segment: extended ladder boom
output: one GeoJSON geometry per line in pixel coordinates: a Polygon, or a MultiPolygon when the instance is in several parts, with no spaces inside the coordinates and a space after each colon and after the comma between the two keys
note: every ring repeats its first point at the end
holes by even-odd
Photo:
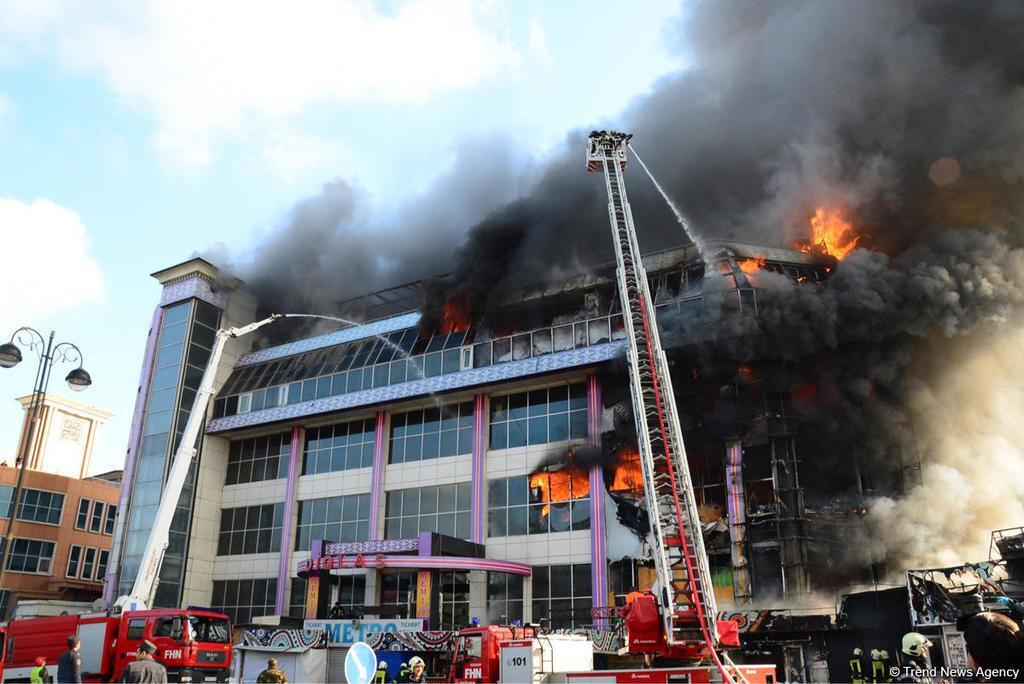
{"type": "Polygon", "coordinates": [[[143,610],[150,607],[154,596],[165,551],[169,542],[169,530],[191,463],[197,452],[196,445],[209,401],[214,392],[214,379],[225,344],[229,338],[242,336],[282,317],[279,313],[242,327],[218,330],[208,363],[203,375],[170,468],[135,581],[129,594],[118,597],[113,606],[116,610],[143,610]]]}
{"type": "Polygon", "coordinates": [[[628,141],[631,135],[601,132],[591,134],[588,140],[587,161],[589,171],[603,170],[609,199],[608,207],[618,266],[617,276],[628,341],[628,361],[631,391],[647,501],[654,540],[654,555],[665,636],[670,646],[699,646],[705,644],[717,662],[716,605],[667,362],[662,350],[646,274],[642,262],[623,179],[628,141]]]}

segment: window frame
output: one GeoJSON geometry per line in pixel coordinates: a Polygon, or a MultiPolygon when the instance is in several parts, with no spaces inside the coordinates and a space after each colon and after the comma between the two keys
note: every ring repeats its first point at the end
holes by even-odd
{"type": "Polygon", "coordinates": [[[69,546],[68,558],[66,568],[65,577],[72,578],[77,578],[81,568],[82,552],[83,548],[82,545],[74,544],[69,546]],[[74,558],[76,550],[78,551],[77,558],[74,558]],[[74,564],[74,570],[72,570],[72,564],[74,564]]]}
{"type": "Polygon", "coordinates": [[[93,581],[96,567],[97,551],[96,547],[85,547],[85,551],[83,555],[81,567],[81,573],[80,578],[84,580],[93,581]]]}
{"type": "Polygon", "coordinates": [[[105,502],[96,499],[93,503],[89,521],[89,527],[88,532],[96,534],[101,534],[103,529],[105,509],[105,502]]]}
{"type": "MultiPolygon", "coordinates": [[[[32,538],[28,537],[14,537],[12,548],[8,555],[6,572],[14,572],[33,575],[48,575],[52,574],[54,558],[56,557],[58,549],[57,542],[53,540],[32,538]],[[42,546],[49,545],[51,548],[49,557],[40,555],[36,556],[37,560],[37,569],[33,571],[25,570],[15,570],[10,567],[16,555],[15,546],[20,540],[29,545],[33,542],[37,542],[42,546]],[[48,564],[45,570],[40,570],[38,566],[38,560],[46,560],[48,564]]],[[[25,558],[29,558],[26,548],[25,558]]]]}
{"type": "Polygon", "coordinates": [[[76,516],[75,529],[80,530],[87,531],[88,529],[93,500],[85,497],[80,497],[78,509],[76,516]],[[82,519],[84,515],[84,521],[82,519]]]}

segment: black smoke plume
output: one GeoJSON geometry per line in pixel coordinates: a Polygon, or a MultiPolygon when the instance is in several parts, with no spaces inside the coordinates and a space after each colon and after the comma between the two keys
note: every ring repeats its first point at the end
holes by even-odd
{"type": "MultiPolygon", "coordinates": [[[[1023,469],[1024,453],[982,436],[1009,429],[997,410],[976,412],[979,401],[950,416],[939,400],[963,380],[936,360],[947,358],[965,368],[978,356],[997,352],[1015,328],[1020,308],[1024,141],[1024,2],[782,0],[770,3],[713,0],[691,6],[672,37],[691,66],[663,80],[612,121],[592,126],[635,132],[634,145],[703,238],[724,237],[781,247],[808,237],[808,218],[818,205],[840,209],[878,251],[860,250],[841,262],[826,284],[803,286],[762,273],[758,319],[746,320],[712,297],[701,321],[667,321],[667,344],[689,344],[704,364],[763,359],[793,364],[817,393],[809,408],[821,439],[809,452],[825,464],[844,462],[856,451],[872,464],[922,453],[922,487],[899,499],[880,497],[872,510],[885,534],[879,553],[891,561],[914,563],[946,558],[984,535],[986,526],[1024,515],[1021,479],[1002,476],[1023,469]],[[936,521],[945,485],[971,491],[964,500],[985,506],[984,489],[1008,503],[979,515],[957,506],[957,515],[936,521]],[[985,467],[966,467],[972,457],[985,467]]],[[[481,144],[471,145],[437,186],[384,226],[363,216],[357,192],[339,182],[296,206],[287,223],[238,271],[270,308],[331,313],[339,300],[401,282],[451,271],[450,276],[432,281],[424,309],[427,328],[437,322],[447,297],[462,297],[474,318],[487,315],[515,286],[530,282],[553,282],[612,258],[603,183],[583,170],[584,130],[568,133],[562,149],[537,169],[508,154],[489,154],[481,144]]],[[[682,232],[659,196],[633,166],[627,182],[642,248],[652,250],[681,243],[682,232]]],[[[974,380],[1002,398],[1010,388],[979,376],[974,380]]]]}

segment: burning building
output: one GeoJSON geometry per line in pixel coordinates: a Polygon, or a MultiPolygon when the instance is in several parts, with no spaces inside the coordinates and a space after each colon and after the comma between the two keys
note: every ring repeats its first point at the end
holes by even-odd
{"type": "MultiPolygon", "coordinates": [[[[307,586],[326,557],[330,565],[320,594],[355,614],[429,618],[435,627],[455,627],[475,616],[490,620],[550,618],[558,628],[605,623],[627,592],[650,581],[645,556],[646,528],[642,481],[626,378],[620,369],[624,330],[610,265],[552,287],[523,287],[485,317],[473,319],[458,298],[445,303],[439,323],[430,326],[412,304],[424,296],[421,282],[361,298],[365,322],[252,350],[239,338],[217,372],[222,385],[213,403],[197,463],[184,496],[158,591],[158,603],[215,605],[242,621],[261,614],[307,614],[307,586]],[[411,567],[435,567],[422,580],[411,567]]],[[[806,595],[814,585],[808,564],[833,556],[845,520],[857,509],[834,508],[827,517],[807,504],[797,443],[801,403],[811,391],[787,368],[754,363],[723,365],[700,359],[700,333],[674,338],[673,353],[690,461],[718,594],[733,606],[806,595]]],[[[212,263],[194,260],[154,274],[165,288],[150,334],[128,467],[127,514],[118,542],[121,590],[131,581],[160,477],[189,406],[214,326],[236,325],[255,315],[255,302],[240,282],[226,288],[212,263]]],[[[741,316],[757,314],[759,278],[777,278],[814,287],[828,277],[837,259],[821,249],[773,249],[720,241],[707,259],[688,246],[651,254],[645,259],[662,326],[685,325],[710,307],[732,308],[741,316]]]]}
{"type": "MultiPolygon", "coordinates": [[[[622,116],[641,152],[697,230],[702,251],[681,243],[679,224],[651,186],[630,181],[630,196],[667,354],[715,582],[721,605],[788,606],[824,589],[895,575],[907,567],[950,567],[979,550],[966,548],[978,529],[1007,527],[1024,520],[1024,434],[1009,407],[1022,405],[1019,349],[1024,288],[1020,126],[1021,4],[794,2],[771,4],[697,2],[685,25],[695,67],[662,80],[622,116]]],[[[259,310],[336,314],[357,322],[338,329],[299,330],[275,323],[262,340],[234,339],[218,373],[220,387],[165,561],[158,602],[214,604],[242,619],[261,614],[304,614],[313,594],[364,615],[427,615],[434,626],[453,626],[467,617],[551,617],[555,625],[602,624],[626,591],[651,582],[645,559],[646,522],[633,473],[634,428],[626,376],[619,363],[624,346],[603,189],[579,169],[584,133],[577,131],[540,167],[513,179],[496,154],[460,154],[429,194],[398,213],[400,220],[361,231],[357,192],[340,180],[299,204],[247,265],[222,254],[192,261],[156,273],[164,289],[150,333],[129,454],[112,593],[131,579],[170,454],[190,403],[214,327],[248,323],[259,310]]]]}

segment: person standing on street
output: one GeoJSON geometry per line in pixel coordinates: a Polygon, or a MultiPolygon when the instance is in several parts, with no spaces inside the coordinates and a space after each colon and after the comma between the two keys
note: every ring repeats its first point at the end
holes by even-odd
{"type": "Polygon", "coordinates": [[[282,670],[278,668],[278,661],[274,658],[268,659],[268,668],[263,671],[258,675],[256,680],[258,684],[288,684],[288,680],[286,675],[282,670]]]}
{"type": "Polygon", "coordinates": [[[80,641],[77,636],[72,635],[67,638],[68,650],[61,654],[58,660],[57,680],[58,684],[82,684],[81,671],[81,659],[79,655],[80,641]]]}
{"type": "Polygon", "coordinates": [[[51,678],[46,666],[46,659],[43,657],[37,657],[35,661],[35,666],[30,672],[29,678],[30,684],[48,684],[51,682],[51,678]]]}
{"type": "Polygon", "coordinates": [[[157,649],[153,643],[147,640],[143,640],[138,647],[135,661],[127,665],[119,681],[130,684],[166,684],[168,681],[166,668],[161,664],[155,661],[153,657],[157,649]]]}

